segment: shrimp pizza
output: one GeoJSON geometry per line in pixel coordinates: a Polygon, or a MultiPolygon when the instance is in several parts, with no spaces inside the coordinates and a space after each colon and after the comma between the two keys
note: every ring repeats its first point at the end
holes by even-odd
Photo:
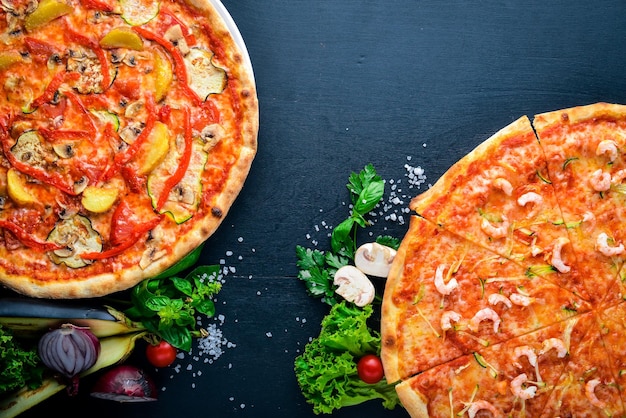
{"type": "Polygon", "coordinates": [[[257,150],[258,105],[252,72],[244,47],[209,0],[1,0],[0,5],[0,90],[0,282],[15,291],[34,297],[57,298],[96,297],[125,289],[166,269],[200,246],[218,227],[242,188],[257,150]]]}
{"type": "Polygon", "coordinates": [[[626,226],[626,106],[598,103],[518,119],[486,140],[451,167],[430,189],[412,200],[410,206],[415,213],[394,261],[386,285],[382,308],[382,357],[387,381],[398,382],[396,388],[404,406],[413,417],[487,416],[583,416],[624,416],[626,412],[626,393],[623,389],[626,366],[626,305],[624,301],[626,226]]]}

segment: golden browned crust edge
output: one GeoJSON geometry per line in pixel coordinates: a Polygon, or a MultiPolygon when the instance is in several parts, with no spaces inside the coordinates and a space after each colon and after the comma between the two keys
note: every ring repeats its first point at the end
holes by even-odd
{"type": "Polygon", "coordinates": [[[533,132],[528,116],[523,116],[498,131],[480,144],[450,167],[448,171],[442,175],[434,185],[428,190],[412,199],[409,206],[413,210],[420,213],[435,200],[443,194],[451,187],[451,182],[461,173],[465,171],[472,161],[480,158],[490,149],[497,146],[508,138],[521,134],[533,132]]]}
{"type": "MultiPolygon", "coordinates": [[[[381,360],[383,364],[385,377],[388,382],[395,382],[401,379],[398,360],[397,331],[399,311],[393,300],[394,294],[393,290],[401,281],[403,276],[405,260],[407,255],[406,247],[410,246],[406,237],[398,249],[386,280],[381,309],[381,360]]],[[[407,234],[407,238],[414,229],[414,218],[412,216],[407,234]]]]}
{"type": "Polygon", "coordinates": [[[4,274],[2,284],[22,294],[38,298],[61,299],[91,298],[103,296],[130,288],[146,278],[153,277],[174,264],[209,238],[221,224],[244,185],[257,150],[257,140],[259,125],[259,110],[256,89],[251,67],[246,63],[242,52],[236,44],[225,23],[209,0],[184,0],[202,11],[209,20],[213,29],[219,34],[229,55],[229,72],[237,78],[239,84],[236,90],[239,95],[240,105],[243,110],[242,136],[243,140],[241,152],[237,161],[232,167],[225,186],[215,203],[222,213],[218,218],[209,214],[193,228],[179,239],[168,255],[153,263],[145,269],[135,266],[117,271],[79,279],[60,282],[39,281],[27,276],[9,275],[4,274]]]}
{"type": "Polygon", "coordinates": [[[577,123],[603,117],[624,118],[626,115],[626,105],[617,104],[602,102],[592,104],[574,107],[547,112],[535,115],[533,119],[533,125],[536,130],[540,131],[545,129],[550,126],[560,124],[577,123]]]}
{"type": "Polygon", "coordinates": [[[429,416],[427,405],[429,400],[424,395],[419,392],[415,391],[411,385],[411,380],[407,380],[396,385],[396,391],[403,406],[412,418],[428,418],[429,416]]]}

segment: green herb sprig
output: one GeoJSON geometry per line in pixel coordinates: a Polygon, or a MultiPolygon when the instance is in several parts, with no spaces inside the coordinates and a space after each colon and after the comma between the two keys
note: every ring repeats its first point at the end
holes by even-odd
{"type": "Polygon", "coordinates": [[[211,318],[215,313],[214,297],[221,289],[222,285],[219,280],[220,266],[216,265],[196,267],[193,271],[183,278],[175,276],[169,277],[159,277],[145,280],[133,288],[131,294],[131,301],[133,306],[124,312],[131,320],[140,322],[150,331],[179,349],[186,351],[190,351],[193,338],[202,336],[202,331],[196,329],[196,314],[203,314],[211,318]]]}
{"type": "MultiPolygon", "coordinates": [[[[384,196],[385,182],[377,173],[372,164],[368,164],[358,173],[351,173],[346,186],[350,192],[350,197],[352,208],[349,217],[334,228],[331,234],[331,250],[326,252],[315,249],[309,249],[302,246],[296,245],[297,265],[299,269],[298,278],[304,282],[310,296],[321,298],[324,303],[334,306],[338,301],[333,282],[334,275],[337,270],[351,262],[357,249],[357,232],[359,228],[366,228],[372,223],[365,218],[379,203],[384,196]]],[[[400,243],[398,239],[388,236],[379,236],[375,241],[397,249],[400,243]]]]}

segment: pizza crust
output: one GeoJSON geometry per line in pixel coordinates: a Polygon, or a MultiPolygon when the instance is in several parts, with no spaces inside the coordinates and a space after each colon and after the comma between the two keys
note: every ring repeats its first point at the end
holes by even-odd
{"type": "Polygon", "coordinates": [[[403,381],[396,386],[396,391],[402,405],[412,418],[429,418],[428,407],[428,399],[422,394],[411,387],[411,381],[403,381]]]}

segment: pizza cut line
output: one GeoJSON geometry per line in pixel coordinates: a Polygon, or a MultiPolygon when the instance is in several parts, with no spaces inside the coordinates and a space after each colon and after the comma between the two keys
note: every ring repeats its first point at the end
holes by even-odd
{"type": "Polygon", "coordinates": [[[28,296],[54,298],[96,297],[123,290],[168,268],[204,242],[221,223],[244,184],[257,148],[258,106],[252,71],[221,17],[208,0],[7,0],[0,2],[0,283],[28,296]]]}
{"type": "Polygon", "coordinates": [[[536,115],[532,122],[524,116],[493,135],[452,166],[429,190],[411,200],[410,208],[415,211],[388,278],[382,303],[382,357],[387,381],[394,382],[401,401],[412,417],[488,416],[543,417],[568,416],[609,417],[626,416],[626,309],[625,268],[626,223],[626,106],[598,103],[536,115]]]}

